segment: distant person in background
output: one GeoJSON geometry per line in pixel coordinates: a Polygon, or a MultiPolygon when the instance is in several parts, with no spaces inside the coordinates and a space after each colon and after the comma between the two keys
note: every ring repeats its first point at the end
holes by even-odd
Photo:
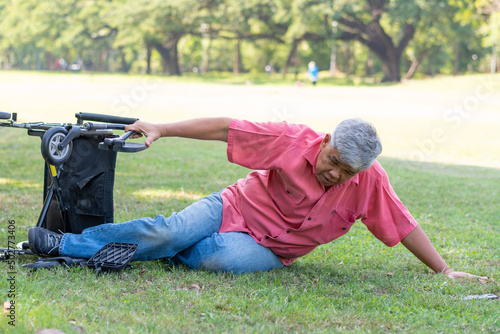
{"type": "Polygon", "coordinates": [[[312,81],[313,86],[315,86],[318,80],[318,76],[319,70],[314,61],[310,61],[308,65],[308,73],[311,83],[312,81]]]}

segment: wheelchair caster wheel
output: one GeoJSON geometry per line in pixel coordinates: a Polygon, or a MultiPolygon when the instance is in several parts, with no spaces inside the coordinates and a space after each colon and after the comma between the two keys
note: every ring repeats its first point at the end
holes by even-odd
{"type": "Polygon", "coordinates": [[[71,153],[72,149],[72,142],[63,148],[59,147],[60,143],[64,140],[68,132],[65,128],[61,127],[53,127],[46,131],[42,139],[41,146],[41,153],[43,157],[49,164],[54,165],[59,165],[65,162],[69,157],[71,153]]]}

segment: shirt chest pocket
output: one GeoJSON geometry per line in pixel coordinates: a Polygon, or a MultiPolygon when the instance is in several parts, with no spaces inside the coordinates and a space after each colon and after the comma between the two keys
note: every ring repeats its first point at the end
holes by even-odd
{"type": "Polygon", "coordinates": [[[296,190],[292,189],[286,189],[285,192],[281,192],[281,194],[277,194],[274,198],[275,203],[280,211],[286,216],[292,215],[297,208],[305,198],[304,194],[296,190]]]}
{"type": "Polygon", "coordinates": [[[336,239],[345,234],[349,231],[356,220],[356,216],[354,212],[342,207],[338,207],[337,209],[334,209],[329,219],[329,221],[322,225],[321,228],[316,231],[313,239],[317,245],[324,244],[328,243],[336,239]]]}
{"type": "Polygon", "coordinates": [[[286,216],[292,215],[302,203],[304,201],[305,195],[285,177],[279,172],[276,172],[270,180],[269,191],[276,205],[280,212],[286,216]]]}

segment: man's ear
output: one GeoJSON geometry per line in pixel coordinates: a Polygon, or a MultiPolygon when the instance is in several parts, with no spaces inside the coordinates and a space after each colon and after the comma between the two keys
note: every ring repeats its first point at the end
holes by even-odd
{"type": "Polygon", "coordinates": [[[330,134],[326,134],[320,145],[320,149],[322,149],[326,146],[330,144],[331,139],[331,135],[330,134]]]}

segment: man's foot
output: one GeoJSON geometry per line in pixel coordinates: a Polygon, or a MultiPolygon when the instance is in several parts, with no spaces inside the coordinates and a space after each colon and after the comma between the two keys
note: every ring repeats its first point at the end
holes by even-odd
{"type": "Polygon", "coordinates": [[[29,243],[29,247],[31,251],[38,255],[42,255],[59,256],[59,247],[63,234],[59,234],[51,231],[44,228],[38,227],[34,227],[29,230],[28,237],[29,243]]]}

